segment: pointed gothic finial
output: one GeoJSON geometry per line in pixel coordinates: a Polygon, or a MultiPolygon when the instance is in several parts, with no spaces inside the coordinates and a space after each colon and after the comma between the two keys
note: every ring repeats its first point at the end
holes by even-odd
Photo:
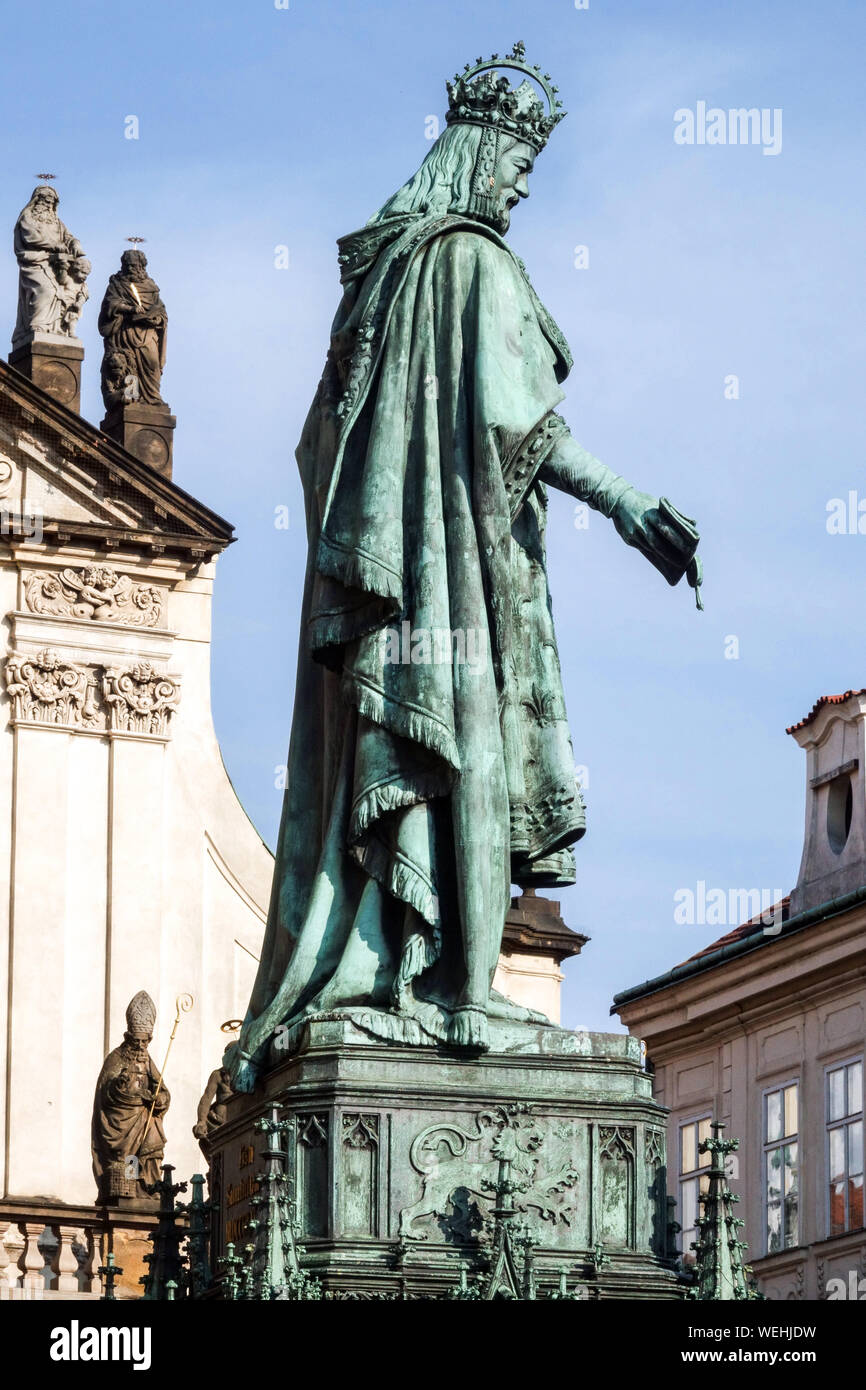
{"type": "Polygon", "coordinates": [[[240,1297],[241,1282],[240,1274],[243,1264],[242,1258],[235,1253],[235,1243],[228,1242],[225,1253],[218,1261],[219,1270],[218,1277],[220,1281],[224,1301],[238,1301],[240,1297]]]}
{"type": "Polygon", "coordinates": [[[190,1297],[201,1298],[213,1283],[209,1253],[208,1222],[212,1209],[212,1202],[204,1197],[205,1177],[199,1173],[191,1177],[192,1197],[190,1203],[178,1203],[179,1210],[186,1212],[189,1224],[188,1230],[187,1253],[189,1264],[190,1297]]]}
{"type": "MultiPolygon", "coordinates": [[[[269,1116],[258,1119],[254,1128],[266,1137],[265,1147],[260,1151],[263,1166],[256,1176],[258,1191],[251,1199],[252,1217],[247,1226],[253,1241],[245,1249],[239,1297],[257,1301],[292,1301],[321,1299],[321,1285],[301,1269],[294,1204],[286,1169],[288,1160],[282,1137],[293,1131],[293,1120],[280,1120],[278,1107],[273,1106],[269,1116]]],[[[223,1286],[229,1288],[233,1277],[230,1273],[223,1286]]]]}
{"type": "Polygon", "coordinates": [[[481,1282],[479,1297],[485,1300],[504,1300],[533,1301],[537,1298],[534,1274],[534,1258],[535,1244],[527,1229],[518,1219],[520,1214],[514,1196],[527,1188],[528,1182],[514,1178],[512,1167],[512,1153],[509,1145],[499,1143],[497,1182],[484,1184],[495,1196],[490,1218],[492,1227],[491,1251],[486,1278],[481,1282]]]}
{"type": "Polygon", "coordinates": [[[445,1298],[450,1301],[480,1301],[484,1296],[481,1281],[474,1279],[470,1281],[468,1268],[465,1262],[461,1260],[458,1283],[447,1291],[445,1298]]]}
{"type": "Polygon", "coordinates": [[[733,1206],[740,1198],[732,1192],[728,1184],[725,1166],[726,1156],[738,1149],[740,1140],[721,1137],[726,1125],[714,1120],[711,1125],[712,1135],[700,1144],[699,1153],[711,1153],[708,1190],[701,1198],[704,1213],[697,1221],[701,1238],[691,1246],[697,1252],[696,1283],[690,1291],[690,1297],[704,1301],[750,1300],[764,1297],[750,1285],[749,1278],[751,1272],[743,1262],[743,1254],[748,1245],[738,1239],[738,1233],[745,1223],[733,1215],[733,1206]]]}
{"type": "Polygon", "coordinates": [[[153,1252],[144,1256],[149,1272],[139,1280],[145,1287],[143,1299],[149,1301],[164,1301],[178,1293],[185,1298],[187,1260],[180,1252],[180,1246],[186,1240],[187,1232],[177,1221],[185,1209],[175,1200],[178,1193],[187,1190],[187,1183],[172,1183],[171,1176],[174,1170],[171,1164],[162,1164],[162,1180],[146,1186],[146,1191],[160,1198],[157,1229],[150,1236],[153,1246],[153,1252]],[[168,1293],[168,1283],[173,1284],[175,1293],[168,1293]]]}
{"type": "Polygon", "coordinates": [[[569,1288],[568,1279],[568,1268],[564,1265],[560,1267],[558,1287],[547,1293],[547,1299],[551,1301],[585,1301],[588,1297],[588,1291],[586,1287],[579,1284],[569,1288]]]}
{"type": "Polygon", "coordinates": [[[103,1282],[103,1291],[100,1301],[116,1301],[115,1280],[123,1275],[123,1268],[116,1265],[114,1255],[111,1251],[106,1258],[106,1264],[99,1266],[96,1272],[101,1278],[103,1282]]]}

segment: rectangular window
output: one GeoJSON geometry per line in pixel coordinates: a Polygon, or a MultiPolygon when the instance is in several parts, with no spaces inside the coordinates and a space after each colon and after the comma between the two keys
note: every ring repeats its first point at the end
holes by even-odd
{"type": "Polygon", "coordinates": [[[828,1068],[826,1088],[828,1183],[828,1235],[832,1236],[864,1227],[863,1182],[863,1061],[858,1059],[828,1068]]]}
{"type": "Polygon", "coordinates": [[[693,1265],[697,1256],[690,1246],[701,1236],[696,1220],[702,1213],[699,1197],[707,1191],[709,1183],[707,1171],[711,1165],[711,1153],[699,1153],[699,1145],[711,1136],[711,1115],[684,1123],[680,1126],[679,1161],[679,1223],[682,1227],[681,1246],[684,1264],[693,1265]]]}
{"type": "Polygon", "coordinates": [[[799,1120],[798,1083],[792,1082],[764,1094],[763,1143],[765,1226],[765,1253],[769,1255],[799,1244],[798,1138],[799,1120]]]}

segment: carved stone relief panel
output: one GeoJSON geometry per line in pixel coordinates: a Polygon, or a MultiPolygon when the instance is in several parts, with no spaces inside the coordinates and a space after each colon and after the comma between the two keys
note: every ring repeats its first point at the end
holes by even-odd
{"type": "Polygon", "coordinates": [[[104,668],[102,687],[103,698],[110,711],[110,729],[117,731],[164,735],[180,700],[180,688],[177,680],[156,670],[149,661],[141,661],[128,668],[104,668]]]}
{"type": "Polygon", "coordinates": [[[13,723],[35,723],[72,728],[98,729],[105,725],[105,713],[99,707],[97,682],[94,668],[71,663],[49,647],[34,654],[14,654],[8,657],[5,670],[7,690],[12,701],[13,723]]]}
{"type": "Polygon", "coordinates": [[[507,1158],[515,1188],[514,1203],[532,1229],[549,1244],[560,1244],[559,1232],[571,1227],[576,1218],[579,1198],[578,1147],[578,1123],[536,1118],[526,1105],[515,1104],[478,1111],[460,1124],[452,1121],[430,1124],[416,1135],[410,1147],[409,1162],[419,1178],[420,1198],[400,1212],[399,1231],[403,1239],[428,1239],[463,1245],[477,1238],[493,1204],[500,1161],[507,1158]]]}
{"type": "Polygon", "coordinates": [[[18,725],[32,724],[95,732],[138,734],[166,737],[180,700],[180,684],[177,678],[156,670],[150,662],[139,661],[129,666],[109,668],[73,662],[53,648],[44,648],[35,653],[12,653],[6,660],[5,679],[12,706],[12,723],[18,725]]]}
{"type": "Polygon", "coordinates": [[[15,476],[15,469],[11,460],[4,454],[0,454],[0,498],[6,498],[11,490],[15,476]]]}
{"type": "Polygon", "coordinates": [[[93,565],[75,569],[67,568],[59,572],[40,571],[26,572],[23,577],[25,601],[28,610],[36,613],[90,619],[97,622],[111,622],[132,626],[152,628],[160,625],[165,601],[164,591],[150,584],[134,582],[132,578],[106,565],[93,565]]]}

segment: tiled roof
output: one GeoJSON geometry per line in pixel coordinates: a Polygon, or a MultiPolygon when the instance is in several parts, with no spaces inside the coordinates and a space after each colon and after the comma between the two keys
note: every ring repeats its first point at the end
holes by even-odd
{"type": "Polygon", "coordinates": [[[618,993],[614,997],[611,1013],[618,1013],[623,1006],[677,984],[683,980],[758,949],[767,949],[776,943],[816,924],[860,908],[866,901],[866,885],[791,916],[789,897],[783,898],[765,912],[781,909],[780,932],[767,930],[762,923],[761,914],[735,928],[688,959],[664,973],[618,993]]]}
{"type": "Polygon", "coordinates": [[[824,706],[841,704],[852,697],[866,694],[866,689],[850,689],[842,694],[823,696],[818,699],[812,709],[803,719],[786,729],[787,734],[791,734],[807,726],[824,706]]]}
{"type": "MultiPolygon", "coordinates": [[[[744,938],[753,933],[759,933],[763,934],[766,924],[763,919],[767,914],[772,913],[774,923],[777,909],[781,909],[781,922],[787,921],[790,914],[790,897],[787,896],[757,916],[744,923],[739,925],[686,959],[693,962],[714,951],[744,938]]],[[[774,936],[767,934],[767,940],[772,941],[774,936]]]]}

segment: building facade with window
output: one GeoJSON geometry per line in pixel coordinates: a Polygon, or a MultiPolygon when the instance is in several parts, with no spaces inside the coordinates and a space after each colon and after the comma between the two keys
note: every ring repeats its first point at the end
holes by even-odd
{"type": "Polygon", "coordinates": [[[807,754],[806,831],[799,877],[791,895],[664,974],[618,994],[613,1007],[631,1031],[645,1041],[657,1099],[669,1107],[668,1191],[676,1200],[683,1260],[691,1261],[700,1193],[706,1188],[709,1157],[698,1151],[713,1119],[722,1120],[741,1146],[729,1160],[730,1185],[739,1198],[750,1262],[763,1292],[773,1299],[866,1299],[866,1236],[863,1199],[864,1055],[866,1051],[866,690],[821,698],[806,718],[788,730],[807,754]]]}

